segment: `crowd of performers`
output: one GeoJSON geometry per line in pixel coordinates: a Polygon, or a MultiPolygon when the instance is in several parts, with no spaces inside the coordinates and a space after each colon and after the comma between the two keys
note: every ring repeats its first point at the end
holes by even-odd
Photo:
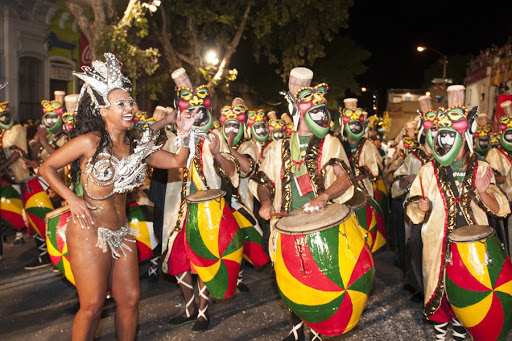
{"type": "Polygon", "coordinates": [[[449,108],[434,108],[429,96],[420,97],[421,114],[402,129],[395,154],[384,157],[378,137],[369,135],[367,117],[354,98],[346,98],[340,108],[339,131],[334,130],[333,118],[327,107],[327,83],[312,86],[313,72],[303,66],[290,71],[288,90],[282,92],[289,105],[289,113],[278,118],[275,112],[249,109],[242,98],[235,98],[215,114],[207,85],[194,86],[183,68],[172,73],[176,86],[175,108],[158,106],[152,116],[138,110],[130,95],[131,85],[115,56],[106,52],[105,59],[74,74],[84,82],[80,94],[68,95],[58,91],[54,101],[43,101],[42,125],[26,129],[13,121],[7,102],[0,103],[1,152],[1,227],[16,229],[15,244],[24,242],[24,235],[34,236],[40,257],[27,264],[26,270],[53,265],[77,288],[80,306],[73,325],[73,339],[94,339],[107,290],[116,302],[116,332],[119,339],[135,339],[140,292],[138,262],[151,262],[145,278],[157,282],[160,271],[175,277],[183,295],[185,309],[168,320],[173,327],[193,322],[192,332],[204,332],[215,317],[208,313],[209,298],[224,299],[250,290],[243,282],[244,269],[272,264],[280,294],[291,313],[291,331],[283,340],[305,340],[304,323],[308,325],[315,340],[348,332],[357,325],[372,289],[375,275],[374,253],[387,244],[396,252],[396,263],[403,269],[408,285],[424,298],[424,320],[433,324],[436,340],[445,340],[449,322],[453,327],[453,340],[464,340],[468,331],[475,340],[506,340],[512,321],[512,272],[509,218],[512,195],[512,102],[501,104],[507,114],[500,118],[501,132],[493,133],[484,115],[464,107],[464,86],[448,87],[449,108]]]}

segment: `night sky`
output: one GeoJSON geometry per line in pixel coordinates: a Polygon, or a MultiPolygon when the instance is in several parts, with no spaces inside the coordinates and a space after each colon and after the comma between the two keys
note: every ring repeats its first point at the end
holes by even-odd
{"type": "MultiPolygon", "coordinates": [[[[369,72],[358,78],[364,86],[383,90],[387,88],[406,88],[413,89],[422,87],[424,69],[439,59],[439,55],[433,52],[417,53],[416,48],[419,44],[431,47],[449,56],[471,53],[476,54],[494,44],[501,46],[512,36],[512,1],[402,1],[386,1],[356,0],[350,14],[350,28],[341,32],[347,34],[364,48],[372,52],[372,59],[368,62],[369,72]]],[[[450,66],[448,63],[448,77],[450,66]]]]}

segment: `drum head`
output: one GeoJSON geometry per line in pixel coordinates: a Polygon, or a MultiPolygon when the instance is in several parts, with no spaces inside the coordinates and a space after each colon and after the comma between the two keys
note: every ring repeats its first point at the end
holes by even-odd
{"type": "Polygon", "coordinates": [[[54,210],[46,214],[45,219],[46,222],[51,219],[64,213],[68,211],[69,211],[69,206],[67,205],[60,208],[54,210]]]}
{"type": "Polygon", "coordinates": [[[338,225],[347,219],[351,213],[351,210],[348,206],[339,204],[330,204],[322,211],[315,213],[304,213],[302,208],[291,212],[289,215],[279,220],[275,226],[276,230],[286,234],[292,234],[290,235],[318,232],[332,227],[338,225]]]}
{"type": "Polygon", "coordinates": [[[211,189],[207,190],[204,190],[198,191],[187,196],[186,200],[188,201],[186,202],[193,203],[204,202],[217,199],[224,196],[225,195],[225,191],[218,189],[211,189]]]}
{"type": "Polygon", "coordinates": [[[366,195],[365,193],[361,191],[356,189],[352,198],[346,202],[344,204],[350,207],[354,210],[358,209],[366,205],[367,201],[366,195]]]}
{"type": "Polygon", "coordinates": [[[470,226],[465,226],[457,229],[452,232],[449,236],[449,240],[454,243],[473,242],[485,239],[494,233],[494,229],[489,226],[483,225],[468,225],[470,226]]]}

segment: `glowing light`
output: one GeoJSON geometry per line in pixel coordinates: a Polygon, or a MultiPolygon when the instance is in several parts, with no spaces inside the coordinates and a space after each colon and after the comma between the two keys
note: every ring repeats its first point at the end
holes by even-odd
{"type": "Polygon", "coordinates": [[[368,90],[364,87],[362,87],[361,90],[362,92],[366,92],[368,90]]]}
{"type": "Polygon", "coordinates": [[[432,94],[430,92],[426,92],[425,94],[426,96],[430,96],[432,94]]]}
{"type": "Polygon", "coordinates": [[[218,59],[216,51],[212,50],[211,50],[207,52],[205,56],[205,61],[210,64],[213,65],[215,65],[219,63],[219,59],[218,59]]]}
{"type": "Polygon", "coordinates": [[[418,52],[423,52],[427,50],[427,48],[423,46],[418,46],[417,49],[418,52]]]}

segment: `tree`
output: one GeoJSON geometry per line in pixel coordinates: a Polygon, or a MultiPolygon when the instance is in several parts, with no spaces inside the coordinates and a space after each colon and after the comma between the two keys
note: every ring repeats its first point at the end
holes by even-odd
{"type": "Polygon", "coordinates": [[[102,0],[64,0],[65,4],[76,19],[81,31],[87,38],[91,47],[93,59],[101,59],[103,52],[112,52],[123,64],[124,71],[135,86],[135,80],[141,71],[149,75],[153,74],[158,67],[158,50],[154,48],[143,49],[139,47],[142,38],[148,36],[148,24],[145,14],[146,10],[141,5],[140,0],[130,0],[126,6],[126,1],[102,0]],[[119,19],[119,13],[124,13],[119,19]]]}
{"type": "Polygon", "coordinates": [[[251,48],[257,61],[264,59],[267,63],[275,64],[278,73],[284,80],[292,68],[301,65],[312,65],[316,59],[325,55],[325,44],[332,40],[341,28],[347,26],[349,8],[354,4],[352,0],[337,1],[287,0],[276,1],[270,0],[213,1],[203,0],[192,1],[175,0],[172,6],[161,6],[161,15],[158,21],[153,20],[153,30],[158,33],[158,39],[167,62],[173,70],[184,66],[197,84],[200,78],[207,80],[212,90],[230,75],[230,62],[242,38],[248,39],[251,43],[251,48]],[[203,57],[207,49],[213,49],[222,54],[217,68],[209,66],[203,57]]]}

